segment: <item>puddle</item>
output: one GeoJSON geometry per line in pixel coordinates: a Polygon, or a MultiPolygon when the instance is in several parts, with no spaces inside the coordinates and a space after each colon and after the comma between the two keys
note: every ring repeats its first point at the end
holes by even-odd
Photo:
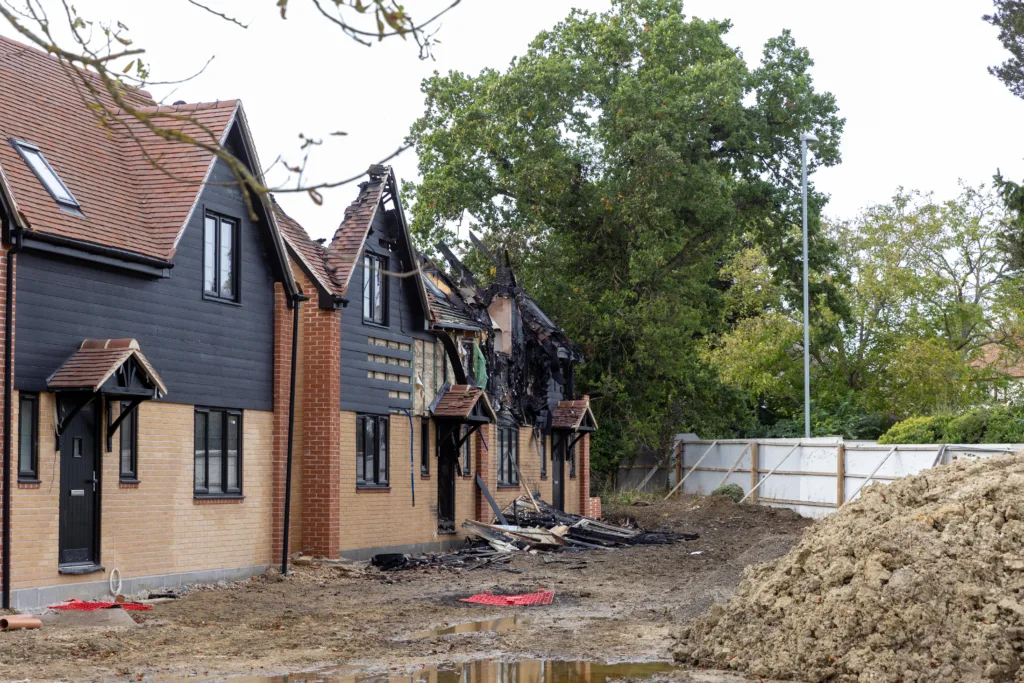
{"type": "Polygon", "coordinates": [[[351,668],[341,670],[299,673],[274,677],[246,677],[223,679],[226,683],[604,683],[616,679],[648,679],[658,674],[671,672],[679,668],[668,662],[652,662],[603,664],[577,661],[531,660],[512,662],[483,660],[459,665],[428,666],[411,673],[352,673],[351,668]]]}
{"type": "Polygon", "coordinates": [[[432,630],[413,633],[404,638],[409,639],[419,639],[442,636],[453,634],[481,632],[500,632],[512,630],[530,622],[526,619],[516,616],[497,619],[469,622],[432,630]]]}

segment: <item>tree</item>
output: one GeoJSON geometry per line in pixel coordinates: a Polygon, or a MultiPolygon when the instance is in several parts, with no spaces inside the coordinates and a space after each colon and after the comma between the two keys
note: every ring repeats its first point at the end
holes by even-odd
{"type": "Polygon", "coordinates": [[[990,67],[989,72],[1003,82],[1006,87],[1017,96],[1024,98],[1024,0],[994,0],[995,10],[993,14],[985,15],[983,19],[999,29],[999,40],[1012,56],[1000,65],[990,67]]]}
{"type": "MultiPolygon", "coordinates": [[[[716,274],[740,235],[749,234],[770,260],[774,281],[791,301],[799,298],[800,249],[799,132],[814,131],[820,139],[810,170],[839,163],[838,143],[843,124],[832,95],[815,91],[809,71],[813,62],[787,31],[766,43],[760,65],[752,69],[723,39],[731,24],[684,17],[680,0],[617,0],[606,14],[573,11],[565,21],[537,36],[525,54],[503,72],[488,69],[475,76],[454,72],[429,78],[423,85],[428,107],[409,135],[419,155],[422,183],[414,187],[414,229],[422,247],[429,249],[439,239],[458,240],[453,225],[468,224],[491,246],[507,249],[528,287],[583,346],[588,359],[579,376],[580,389],[592,395],[602,427],[595,442],[595,461],[616,462],[640,443],[664,451],[679,428],[716,434],[734,428],[743,402],[702,359],[703,339],[722,324],[723,293],[716,274]]],[[[825,199],[811,192],[813,263],[832,257],[818,245],[817,214],[825,199]]],[[[829,283],[818,283],[815,296],[839,297],[829,283]]]]}

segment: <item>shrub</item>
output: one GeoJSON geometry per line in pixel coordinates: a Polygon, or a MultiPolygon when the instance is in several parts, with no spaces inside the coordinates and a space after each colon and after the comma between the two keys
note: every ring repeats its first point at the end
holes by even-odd
{"type": "Polygon", "coordinates": [[[736,484],[727,484],[712,491],[711,495],[723,495],[732,499],[734,503],[739,503],[745,494],[743,488],[736,484]]]}
{"type": "Polygon", "coordinates": [[[951,416],[941,415],[937,416],[926,416],[912,417],[895,424],[878,439],[879,443],[891,445],[900,444],[924,444],[939,443],[943,441],[947,425],[952,420],[951,416]]]}
{"type": "Polygon", "coordinates": [[[984,443],[1024,443],[1024,417],[1020,408],[998,408],[992,411],[984,436],[984,443]]]}
{"type": "Polygon", "coordinates": [[[983,409],[978,409],[961,414],[951,419],[946,427],[944,434],[940,435],[943,442],[956,444],[977,444],[982,442],[991,414],[989,410],[983,409]]]}

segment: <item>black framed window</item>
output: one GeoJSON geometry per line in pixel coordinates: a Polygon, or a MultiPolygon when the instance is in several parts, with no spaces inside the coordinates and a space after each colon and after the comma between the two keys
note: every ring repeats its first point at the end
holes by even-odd
{"type": "Polygon", "coordinates": [[[576,444],[574,443],[570,448],[568,453],[569,467],[569,474],[570,478],[576,478],[576,444]]]}
{"type": "Polygon", "coordinates": [[[38,407],[39,399],[38,394],[30,393],[19,393],[19,439],[18,472],[19,480],[38,480],[38,407]]]}
{"type": "Polygon", "coordinates": [[[387,325],[387,281],[385,274],[387,267],[387,261],[383,256],[367,253],[364,255],[363,308],[363,317],[365,321],[381,325],[387,325]]]}
{"type": "Polygon", "coordinates": [[[498,484],[505,486],[517,486],[519,482],[517,470],[518,456],[518,429],[510,427],[503,427],[499,430],[499,463],[498,484]]]}
{"type": "Polygon", "coordinates": [[[234,496],[242,494],[242,465],[243,461],[242,438],[242,411],[196,407],[195,420],[194,493],[199,496],[234,496]]]}
{"type": "MultiPolygon", "coordinates": [[[[138,406],[128,416],[123,419],[119,427],[120,439],[120,480],[125,481],[138,481],[138,469],[137,465],[138,455],[138,406]]],[[[119,407],[122,412],[129,409],[131,402],[122,402],[119,407]]]]}
{"type": "Polygon", "coordinates": [[[541,431],[538,436],[539,440],[538,448],[540,460],[540,476],[544,479],[547,475],[547,436],[541,431]]]}
{"type": "Polygon", "coordinates": [[[387,416],[359,415],[357,419],[357,425],[356,446],[357,486],[364,487],[386,487],[388,483],[388,445],[389,421],[387,416]]]}
{"type": "Polygon", "coordinates": [[[239,221],[207,211],[205,215],[204,234],[204,294],[206,297],[238,302],[239,221]]]}
{"type": "MultiPolygon", "coordinates": [[[[462,476],[470,476],[471,472],[472,454],[472,444],[474,437],[470,436],[464,440],[462,448],[462,460],[463,460],[461,468],[462,472],[462,476]]],[[[468,425],[463,425],[462,430],[462,436],[465,436],[471,427],[468,425]]]]}
{"type": "Polygon", "coordinates": [[[421,422],[420,446],[421,450],[421,476],[429,476],[430,470],[429,426],[430,424],[429,419],[423,418],[421,422]]]}

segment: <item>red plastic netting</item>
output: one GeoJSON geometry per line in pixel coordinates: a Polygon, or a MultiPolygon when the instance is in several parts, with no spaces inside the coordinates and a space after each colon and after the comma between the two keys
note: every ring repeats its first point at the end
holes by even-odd
{"type": "Polygon", "coordinates": [[[552,603],[555,594],[554,591],[540,591],[535,593],[518,595],[497,595],[490,593],[477,594],[467,598],[459,599],[464,602],[485,605],[498,606],[523,606],[548,605],[552,603]]]}
{"type": "Polygon", "coordinates": [[[131,603],[104,602],[100,601],[94,602],[89,602],[76,599],[70,599],[61,603],[47,606],[49,609],[71,611],[91,611],[103,609],[115,608],[119,607],[126,610],[151,610],[153,606],[131,603]]]}

